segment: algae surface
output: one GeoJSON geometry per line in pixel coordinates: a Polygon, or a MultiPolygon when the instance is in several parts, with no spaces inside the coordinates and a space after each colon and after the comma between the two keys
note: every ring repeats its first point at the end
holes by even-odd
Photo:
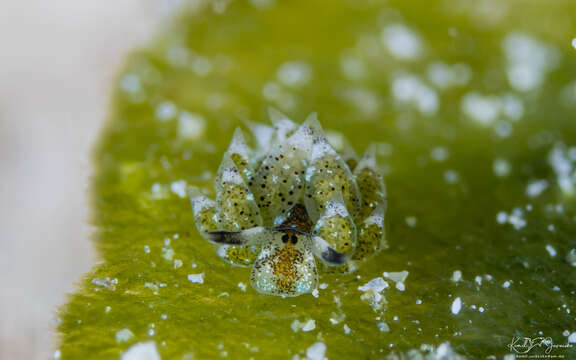
{"type": "MultiPolygon", "coordinates": [[[[93,182],[94,243],[103,259],[84,279],[60,312],[58,357],[65,359],[115,359],[136,343],[152,342],[162,359],[268,359],[302,357],[315,342],[325,343],[329,359],[386,358],[389,354],[451,343],[453,350],[471,359],[501,358],[513,351],[508,346],[513,337],[551,337],[555,344],[565,344],[576,330],[576,257],[574,179],[576,144],[576,50],[569,45],[576,32],[576,2],[482,1],[250,1],[213,1],[178,19],[148,48],[133,54],[119,77],[109,123],[96,150],[96,172],[93,182]],[[299,122],[315,110],[324,128],[343,132],[360,153],[369,142],[378,142],[379,161],[384,167],[388,193],[387,232],[389,247],[352,274],[321,273],[319,294],[286,299],[257,294],[249,285],[250,268],[234,267],[219,259],[213,246],[202,239],[195,228],[186,188],[194,186],[210,191],[216,169],[236,127],[247,121],[267,122],[266,107],[275,106],[299,122]],[[379,277],[390,286],[379,293],[357,289],[379,277]],[[403,271],[410,273],[402,282],[399,274],[382,274],[403,271]]],[[[554,354],[576,359],[576,346],[552,350],[554,354]]],[[[365,289],[384,283],[378,279],[365,289]]],[[[530,354],[544,353],[539,347],[530,354]]]]}

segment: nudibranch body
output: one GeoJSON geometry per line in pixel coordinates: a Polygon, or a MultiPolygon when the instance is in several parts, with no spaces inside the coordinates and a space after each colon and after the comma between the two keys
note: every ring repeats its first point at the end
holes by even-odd
{"type": "Polygon", "coordinates": [[[386,199],[384,183],[376,162],[375,145],[370,145],[364,156],[358,160],[353,150],[344,139],[336,148],[327,139],[314,113],[300,126],[278,112],[271,109],[272,127],[260,124],[249,124],[257,147],[252,149],[242,131],[237,129],[215,177],[216,201],[198,193],[192,195],[192,205],[197,228],[205,239],[218,245],[218,255],[233,265],[252,266],[251,285],[259,293],[282,296],[296,296],[311,292],[317,287],[318,275],[314,255],[325,264],[343,272],[354,271],[359,263],[373,255],[385,246],[384,225],[386,199]]]}

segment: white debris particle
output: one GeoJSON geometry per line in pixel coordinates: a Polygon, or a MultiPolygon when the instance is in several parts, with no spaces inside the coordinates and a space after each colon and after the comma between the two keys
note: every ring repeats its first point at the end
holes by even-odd
{"type": "Polygon", "coordinates": [[[177,108],[172,102],[166,101],[157,105],[155,111],[155,115],[158,120],[163,121],[167,121],[172,119],[176,117],[177,113],[177,108]]]}
{"type": "Polygon", "coordinates": [[[208,58],[201,56],[197,56],[192,60],[191,65],[191,67],[194,72],[199,76],[203,77],[209,75],[213,68],[213,66],[211,62],[208,58]]]}
{"type": "Polygon", "coordinates": [[[457,297],[453,302],[451,306],[451,310],[452,314],[456,315],[461,311],[462,305],[462,301],[460,297],[457,297]]]}
{"type": "Polygon", "coordinates": [[[573,37],[571,44],[574,49],[576,49],[576,36],[574,39],[573,37]]]}
{"type": "Polygon", "coordinates": [[[500,104],[500,102],[498,98],[494,96],[486,96],[473,92],[465,95],[462,100],[461,107],[462,112],[472,120],[481,125],[487,126],[493,124],[498,119],[500,104]]]}
{"type": "Polygon", "coordinates": [[[292,332],[293,330],[296,334],[302,327],[302,325],[299,320],[298,321],[297,319],[292,322],[290,328],[291,326],[292,332]]]}
{"type": "Polygon", "coordinates": [[[156,345],[154,341],[148,341],[150,342],[137,343],[132,346],[121,355],[120,360],[162,360],[157,350],[156,345]]]}
{"type": "Polygon", "coordinates": [[[434,160],[438,162],[441,162],[447,160],[450,154],[447,148],[443,147],[434,147],[430,153],[430,157],[434,160]]]}
{"type": "Polygon", "coordinates": [[[576,344],[576,332],[572,332],[568,337],[568,343],[575,344],[576,344]]]}
{"type": "Polygon", "coordinates": [[[53,354],[53,359],[56,360],[61,358],[61,350],[57,349],[59,350],[55,350],[53,354]]]}
{"type": "Polygon", "coordinates": [[[103,279],[101,278],[96,278],[92,279],[91,283],[105,288],[108,290],[114,291],[117,288],[115,287],[118,283],[118,282],[117,278],[111,279],[108,277],[107,277],[103,279]]]}
{"type": "Polygon", "coordinates": [[[241,282],[240,283],[239,281],[238,286],[241,290],[241,291],[246,292],[247,285],[245,283],[241,282]]]}
{"type": "Polygon", "coordinates": [[[175,254],[173,249],[168,247],[163,247],[162,250],[162,256],[165,260],[170,261],[172,261],[175,254]]]}
{"type": "Polygon", "coordinates": [[[397,282],[396,285],[396,289],[400,291],[405,291],[405,284],[402,282],[397,282]]]}
{"type": "Polygon", "coordinates": [[[537,89],[543,84],[548,73],[555,68],[558,62],[558,55],[556,50],[550,46],[526,34],[514,32],[506,36],[502,43],[502,47],[505,53],[507,60],[507,77],[509,82],[512,87],[519,91],[528,91],[537,89]]]}
{"type": "Polygon", "coordinates": [[[316,299],[317,298],[319,297],[319,293],[318,289],[314,289],[312,292],[312,297],[313,295],[316,299]]]}
{"type": "Polygon", "coordinates": [[[502,285],[502,287],[506,289],[510,287],[511,286],[511,282],[509,281],[505,281],[502,285]]]}
{"type": "Polygon", "coordinates": [[[105,313],[109,313],[111,311],[111,307],[110,306],[106,306],[105,309],[105,313]]]}
{"type": "Polygon", "coordinates": [[[467,85],[471,77],[471,71],[468,65],[462,64],[449,65],[441,62],[437,62],[430,65],[427,70],[427,75],[429,80],[433,85],[442,90],[454,87],[467,85]]]}
{"type": "Polygon", "coordinates": [[[454,282],[458,282],[462,280],[462,272],[459,270],[455,270],[452,275],[451,280],[454,282]]]}
{"type": "Polygon", "coordinates": [[[315,320],[311,319],[304,323],[301,329],[304,332],[309,332],[315,329],[316,328],[316,324],[315,320]]]}
{"type": "Polygon", "coordinates": [[[360,59],[355,57],[347,56],[342,56],[341,58],[340,65],[342,74],[349,80],[357,80],[362,78],[366,76],[366,71],[364,62],[360,59]]]}
{"type": "Polygon", "coordinates": [[[478,308],[479,313],[480,311],[482,314],[485,310],[485,308],[481,306],[478,308]]]}
{"type": "Polygon", "coordinates": [[[187,184],[185,180],[180,180],[172,183],[171,183],[170,187],[172,192],[177,195],[181,198],[185,198],[187,197],[187,193],[186,188],[187,188],[187,184]]]}
{"type": "Polygon", "coordinates": [[[344,333],[347,335],[349,335],[351,331],[350,327],[346,324],[344,324],[343,327],[344,333]]]}
{"type": "Polygon", "coordinates": [[[142,90],[142,85],[139,77],[135,74],[126,74],[126,75],[122,77],[120,87],[125,91],[129,93],[136,94],[141,92],[142,90]]]}
{"type": "Polygon", "coordinates": [[[549,244],[547,244],[545,248],[551,257],[555,257],[557,254],[557,252],[555,248],[549,244]]]}
{"type": "Polygon", "coordinates": [[[493,170],[494,174],[498,177],[507,177],[510,173],[511,171],[511,167],[510,163],[507,159],[501,158],[496,158],[493,163],[493,170]]]}
{"type": "Polygon", "coordinates": [[[115,335],[116,342],[120,342],[119,343],[123,342],[127,342],[134,337],[134,334],[129,329],[125,328],[124,329],[117,331],[115,335]]]}
{"type": "Polygon", "coordinates": [[[391,280],[395,282],[404,282],[408,276],[409,274],[409,272],[404,270],[405,271],[397,272],[384,272],[383,275],[386,278],[391,280]]]}
{"type": "Polygon", "coordinates": [[[304,86],[309,83],[312,78],[313,72],[311,66],[306,63],[302,61],[295,61],[291,62],[287,62],[281,65],[277,71],[277,77],[280,82],[286,86],[293,88],[300,88],[304,86]]]}
{"type": "Polygon", "coordinates": [[[174,264],[173,262],[174,269],[176,269],[180,268],[183,264],[182,260],[178,259],[174,259],[174,264]]]}
{"type": "Polygon", "coordinates": [[[168,315],[166,314],[161,314],[161,319],[163,320],[167,320],[168,319],[168,315]]]}
{"type": "Polygon", "coordinates": [[[571,265],[571,266],[576,267],[576,249],[570,249],[566,255],[566,262],[571,265]]]}
{"type": "Polygon", "coordinates": [[[189,274],[188,276],[188,280],[193,283],[202,284],[204,283],[204,272],[203,272],[199,274],[189,274]]]}
{"type": "Polygon", "coordinates": [[[414,227],[416,226],[417,222],[417,218],[414,216],[407,216],[405,220],[407,225],[413,228],[414,227]]]}
{"type": "Polygon", "coordinates": [[[508,216],[506,212],[502,211],[497,213],[497,222],[500,224],[505,224],[508,220],[508,216]]]}
{"type": "Polygon", "coordinates": [[[495,124],[494,129],[495,132],[499,137],[504,138],[508,137],[512,134],[512,130],[513,130],[512,126],[509,122],[505,121],[500,121],[495,124]]]}
{"type": "Polygon", "coordinates": [[[340,92],[339,93],[341,97],[351,105],[355,107],[363,116],[368,117],[373,117],[378,115],[381,111],[383,106],[382,101],[379,95],[371,90],[363,87],[353,87],[351,88],[347,88],[340,92]]]}
{"type": "Polygon", "coordinates": [[[178,136],[181,138],[192,140],[198,139],[204,135],[206,126],[206,121],[204,117],[199,114],[182,111],[178,119],[178,136]]]}
{"type": "Polygon", "coordinates": [[[526,190],[526,195],[532,198],[538,197],[540,195],[548,188],[548,182],[545,180],[534,180],[536,181],[532,181],[527,185],[526,190]]]}
{"type": "Polygon", "coordinates": [[[422,304],[422,300],[421,299],[417,299],[416,302],[417,306],[418,305],[422,304]]]}
{"type": "Polygon", "coordinates": [[[147,245],[145,245],[144,248],[144,252],[147,254],[151,253],[150,252],[150,247],[147,245]]]}
{"type": "Polygon", "coordinates": [[[342,312],[336,313],[337,312],[333,312],[329,320],[333,325],[339,324],[341,322],[346,318],[346,314],[342,312]]]}
{"type": "Polygon", "coordinates": [[[375,311],[380,309],[385,301],[385,299],[382,294],[383,290],[389,287],[388,283],[382,278],[378,277],[369,281],[369,282],[364,285],[358,287],[357,289],[365,293],[361,297],[361,299],[369,302],[372,307],[375,311]]]}
{"type": "Polygon", "coordinates": [[[444,172],[444,179],[446,183],[450,184],[454,184],[458,182],[460,178],[459,174],[457,171],[453,170],[448,170],[444,172]]]}
{"type": "Polygon", "coordinates": [[[388,25],[382,30],[381,39],[382,43],[395,58],[402,60],[414,60],[419,58],[423,52],[422,45],[419,35],[415,31],[403,24],[396,23],[388,25]]]}
{"type": "Polygon", "coordinates": [[[427,85],[416,76],[409,74],[402,74],[395,77],[392,83],[392,93],[395,99],[399,103],[414,106],[420,113],[427,116],[431,116],[437,113],[439,106],[439,99],[437,94],[432,88],[427,85]]]}
{"type": "Polygon", "coordinates": [[[391,330],[386,322],[379,322],[377,325],[378,329],[382,332],[388,332],[391,330]]]}
{"type": "Polygon", "coordinates": [[[321,342],[317,342],[312,345],[306,350],[306,359],[309,360],[324,360],[327,347],[324,343],[321,342]]]}
{"type": "Polygon", "coordinates": [[[328,289],[328,284],[324,283],[321,283],[319,286],[320,289],[325,290],[327,287],[328,289]]]}

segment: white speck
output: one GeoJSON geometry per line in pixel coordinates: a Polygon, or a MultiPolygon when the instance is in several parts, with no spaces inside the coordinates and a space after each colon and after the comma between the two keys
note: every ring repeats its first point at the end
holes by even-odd
{"type": "Polygon", "coordinates": [[[56,360],[61,358],[61,352],[58,348],[58,350],[54,351],[53,355],[53,359],[55,359],[56,360]]]}
{"type": "Polygon", "coordinates": [[[493,168],[494,174],[498,177],[505,177],[509,175],[511,171],[511,166],[508,160],[503,158],[496,158],[493,163],[493,168]]]}
{"type": "Polygon", "coordinates": [[[402,282],[397,282],[396,285],[396,289],[400,291],[405,291],[405,284],[402,282]]]}
{"type": "Polygon", "coordinates": [[[369,281],[369,282],[364,285],[358,287],[357,289],[365,293],[361,297],[362,300],[367,300],[375,311],[381,308],[383,303],[385,300],[381,292],[390,286],[388,284],[383,278],[379,277],[369,281]]]}
{"type": "Polygon", "coordinates": [[[572,332],[568,337],[568,342],[572,344],[576,344],[576,332],[572,332]]]}
{"type": "Polygon", "coordinates": [[[168,319],[168,315],[166,314],[161,314],[161,319],[163,320],[167,320],[168,319]]]}
{"type": "Polygon", "coordinates": [[[420,113],[427,116],[431,116],[437,113],[439,106],[439,101],[438,96],[434,90],[419,79],[417,76],[409,74],[402,74],[395,77],[392,83],[392,92],[395,99],[398,103],[411,105],[417,108],[420,113]]]}
{"type": "Polygon", "coordinates": [[[395,282],[404,282],[407,278],[409,274],[409,272],[404,270],[405,271],[397,272],[384,272],[383,275],[386,278],[391,280],[395,282]]]}
{"type": "Polygon", "coordinates": [[[576,36],[574,39],[573,37],[571,44],[574,49],[576,49],[576,36]]]}
{"type": "Polygon", "coordinates": [[[402,24],[390,24],[383,29],[381,36],[381,40],[384,45],[395,58],[402,60],[414,60],[420,57],[423,51],[421,41],[419,35],[412,29],[402,24]]]}
{"type": "Polygon", "coordinates": [[[191,67],[194,72],[199,76],[203,77],[209,75],[213,68],[211,61],[207,58],[202,56],[197,56],[192,60],[191,67]]]}
{"type": "Polygon", "coordinates": [[[104,278],[96,278],[92,279],[91,283],[105,288],[108,290],[113,291],[117,288],[115,287],[118,283],[118,282],[117,278],[111,279],[108,277],[104,278]]]}
{"type": "Polygon", "coordinates": [[[412,228],[416,226],[417,222],[417,218],[414,216],[409,216],[405,218],[406,224],[412,228]]]}
{"type": "Polygon", "coordinates": [[[548,73],[555,68],[558,62],[558,55],[556,50],[550,46],[526,34],[520,33],[511,33],[502,41],[502,46],[507,58],[507,75],[510,85],[518,91],[528,91],[537,89],[543,84],[548,73]]]}
{"type": "Polygon", "coordinates": [[[317,342],[312,345],[306,350],[306,359],[309,360],[324,360],[325,355],[327,348],[327,347],[324,343],[320,342],[317,342]]]}
{"type": "Polygon", "coordinates": [[[123,342],[127,342],[134,337],[134,335],[129,329],[125,328],[124,329],[117,331],[115,335],[116,342],[120,342],[119,343],[123,342]]]}
{"type": "Polygon", "coordinates": [[[493,123],[497,120],[499,113],[499,108],[500,106],[498,98],[493,96],[484,96],[480,94],[472,92],[465,95],[462,100],[461,107],[463,113],[478,124],[487,126],[493,123]]]}
{"type": "Polygon", "coordinates": [[[444,179],[446,183],[450,184],[454,184],[458,182],[460,177],[458,172],[454,170],[448,170],[444,172],[444,179]]]}
{"type": "Polygon", "coordinates": [[[199,284],[203,284],[204,280],[204,272],[203,272],[199,274],[190,274],[188,275],[188,279],[190,282],[199,284]]]}
{"type": "Polygon", "coordinates": [[[325,290],[327,287],[328,289],[328,284],[324,283],[321,283],[319,286],[320,289],[325,290]]]}
{"type": "Polygon", "coordinates": [[[175,259],[174,262],[174,269],[176,269],[180,268],[183,264],[182,260],[178,259],[175,259]]]}
{"type": "Polygon", "coordinates": [[[460,297],[457,297],[453,302],[451,306],[451,310],[452,314],[457,315],[460,311],[462,307],[462,302],[460,297]]]}
{"type": "Polygon", "coordinates": [[[430,65],[427,70],[427,75],[429,80],[433,85],[442,90],[454,87],[467,85],[471,77],[471,71],[468,65],[464,64],[456,64],[451,66],[441,62],[437,62],[430,65]]]}
{"type": "Polygon", "coordinates": [[[197,139],[203,136],[205,132],[206,125],[206,121],[204,117],[199,114],[182,111],[178,119],[178,137],[192,140],[197,139]]]}
{"type": "Polygon", "coordinates": [[[346,88],[338,94],[346,101],[351,105],[355,107],[363,116],[368,117],[373,117],[378,115],[381,111],[383,105],[380,96],[376,93],[366,88],[360,87],[355,87],[351,88],[346,88]]]}
{"type": "Polygon", "coordinates": [[[300,88],[304,86],[309,83],[312,77],[313,72],[311,67],[307,63],[300,61],[295,61],[291,62],[286,62],[280,66],[277,72],[277,77],[280,82],[286,86],[293,88],[300,88]]]}
{"type": "Polygon", "coordinates": [[[502,138],[506,138],[508,137],[512,134],[512,130],[513,130],[512,126],[509,122],[505,121],[500,121],[495,124],[494,128],[495,134],[502,138]]]}
{"type": "Polygon", "coordinates": [[[417,306],[418,305],[422,304],[422,300],[421,299],[417,299],[416,302],[417,306]]]}
{"type": "Polygon", "coordinates": [[[381,322],[377,324],[378,329],[382,332],[388,332],[391,330],[386,322],[381,322]]]}
{"type": "Polygon", "coordinates": [[[566,255],[566,262],[571,265],[571,266],[576,267],[576,249],[570,249],[566,255]]]}
{"type": "Polygon", "coordinates": [[[548,182],[545,180],[536,180],[538,181],[533,181],[528,184],[526,188],[526,195],[532,198],[538,197],[540,195],[548,188],[548,182]]]}
{"type": "Polygon", "coordinates": [[[162,360],[158,352],[154,341],[149,341],[151,342],[137,343],[132,346],[121,355],[121,360],[162,360]]]}
{"type": "Polygon", "coordinates": [[[353,57],[347,56],[342,56],[340,63],[341,71],[346,78],[350,80],[357,80],[362,78],[366,76],[366,71],[364,63],[361,59],[353,57]]]}
{"type": "Polygon", "coordinates": [[[167,121],[172,119],[176,117],[177,113],[177,108],[172,102],[166,101],[157,105],[155,111],[155,115],[158,120],[163,121],[167,121]]]}
{"type": "Polygon", "coordinates": [[[185,180],[179,180],[181,181],[176,181],[172,183],[171,183],[170,187],[172,192],[177,195],[181,198],[185,198],[187,197],[187,193],[186,188],[187,188],[187,184],[185,180]]]}
{"type": "Polygon", "coordinates": [[[480,311],[482,314],[485,310],[485,308],[481,306],[478,308],[479,313],[480,311]]]}
{"type": "Polygon", "coordinates": [[[502,287],[506,289],[510,287],[511,286],[511,282],[509,281],[505,281],[502,285],[502,287]]]}
{"type": "Polygon", "coordinates": [[[347,335],[349,335],[351,331],[351,330],[347,324],[344,324],[343,327],[344,333],[347,335]]]}
{"type": "Polygon", "coordinates": [[[547,244],[545,248],[551,257],[555,257],[557,254],[557,252],[554,247],[549,244],[547,244]]]}
{"type": "Polygon", "coordinates": [[[151,253],[150,252],[150,247],[147,245],[145,245],[144,248],[144,252],[147,254],[151,253]]]}
{"type": "Polygon", "coordinates": [[[462,272],[459,270],[455,270],[452,275],[451,281],[452,280],[454,282],[458,282],[462,280],[462,272]]]}
{"type": "Polygon", "coordinates": [[[316,327],[316,325],[315,320],[310,319],[302,326],[301,330],[304,332],[309,332],[315,329],[316,327]]]}
{"type": "Polygon", "coordinates": [[[129,93],[136,94],[141,92],[142,91],[142,87],[140,79],[138,75],[132,74],[127,74],[121,79],[121,83],[120,85],[123,90],[129,93]]]}
{"type": "Polygon", "coordinates": [[[447,160],[450,154],[448,150],[444,147],[436,147],[431,151],[430,156],[433,160],[440,162],[447,160]]]}
{"type": "Polygon", "coordinates": [[[246,292],[247,285],[245,283],[241,282],[240,283],[239,281],[238,286],[241,290],[241,291],[246,292]]]}
{"type": "Polygon", "coordinates": [[[171,248],[163,247],[162,250],[162,256],[165,260],[170,261],[172,261],[174,256],[174,250],[171,248]]]}
{"type": "Polygon", "coordinates": [[[319,297],[319,293],[318,289],[314,289],[312,292],[312,297],[313,295],[316,299],[317,298],[319,297]]]}
{"type": "Polygon", "coordinates": [[[111,311],[111,307],[110,306],[106,306],[105,309],[105,313],[109,313],[111,311]]]}

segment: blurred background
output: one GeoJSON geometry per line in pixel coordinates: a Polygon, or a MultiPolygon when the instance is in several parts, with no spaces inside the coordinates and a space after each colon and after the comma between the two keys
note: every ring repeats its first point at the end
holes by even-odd
{"type": "Polygon", "coordinates": [[[75,281],[96,261],[89,238],[91,230],[88,225],[88,190],[91,171],[91,149],[106,119],[109,97],[114,78],[128,52],[146,41],[165,16],[178,6],[177,1],[127,0],[78,1],[68,0],[43,1],[39,0],[7,1],[0,1],[0,226],[0,359],[46,359],[52,356],[56,308],[65,301],[65,294],[73,290],[75,281]]]}

